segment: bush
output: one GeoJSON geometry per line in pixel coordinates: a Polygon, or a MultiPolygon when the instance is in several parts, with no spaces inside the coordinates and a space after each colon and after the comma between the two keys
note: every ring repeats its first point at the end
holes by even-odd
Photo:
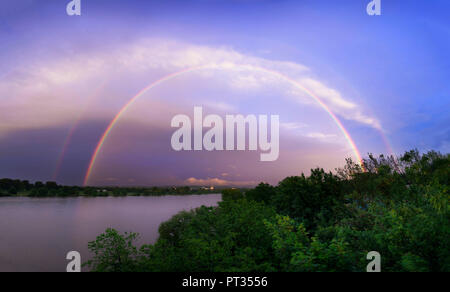
{"type": "Polygon", "coordinates": [[[242,193],[239,189],[224,189],[222,192],[222,199],[223,201],[234,200],[238,200],[243,198],[244,197],[242,193]]]}
{"type": "Polygon", "coordinates": [[[276,189],[272,186],[268,184],[264,183],[260,183],[256,188],[250,190],[245,193],[245,197],[250,200],[253,200],[259,202],[263,202],[267,204],[271,204],[273,199],[275,198],[276,193],[276,189]]]}
{"type": "Polygon", "coordinates": [[[90,250],[94,255],[93,259],[86,262],[83,266],[87,266],[91,271],[98,272],[126,272],[137,271],[138,249],[133,244],[138,238],[138,233],[126,233],[123,235],[119,234],[116,230],[109,228],[103,234],[99,235],[95,241],[89,242],[88,246],[90,250]]]}

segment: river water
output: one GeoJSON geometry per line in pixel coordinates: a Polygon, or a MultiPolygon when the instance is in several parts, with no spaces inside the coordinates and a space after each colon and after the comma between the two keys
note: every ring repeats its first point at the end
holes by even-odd
{"type": "Polygon", "coordinates": [[[121,232],[130,231],[140,233],[140,238],[136,245],[153,243],[157,240],[159,225],[177,213],[183,210],[188,210],[202,206],[215,206],[221,199],[221,194],[205,195],[170,196],[152,197],[107,197],[85,198],[0,198],[0,271],[65,271],[67,263],[66,254],[70,251],[79,251],[84,263],[90,256],[87,246],[89,241],[92,241],[109,227],[117,229],[121,232]]]}

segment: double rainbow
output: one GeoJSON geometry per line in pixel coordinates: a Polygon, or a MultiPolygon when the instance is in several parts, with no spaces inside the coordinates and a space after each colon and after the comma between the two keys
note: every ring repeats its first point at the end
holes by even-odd
{"type": "Polygon", "coordinates": [[[88,185],[89,180],[95,166],[98,157],[108,137],[119,120],[132,105],[149,90],[165,82],[191,72],[207,69],[228,70],[253,70],[266,73],[280,78],[286,81],[295,87],[301,90],[316,101],[322,109],[324,109],[334,122],[345,137],[360,165],[363,166],[362,159],[359,151],[349,133],[345,128],[339,119],[323,101],[312,92],[293,79],[285,75],[275,71],[252,65],[251,66],[235,64],[224,66],[214,64],[212,65],[208,65],[192,67],[170,74],[158,80],[151,83],[141,90],[125,104],[112,120],[104,132],[99,141],[91,158],[84,180],[84,186],[88,185]]]}

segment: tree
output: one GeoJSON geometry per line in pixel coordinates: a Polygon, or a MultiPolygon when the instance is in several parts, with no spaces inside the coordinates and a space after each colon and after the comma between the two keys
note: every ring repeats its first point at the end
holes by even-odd
{"type": "Polygon", "coordinates": [[[17,187],[12,186],[9,190],[8,193],[11,195],[16,195],[18,192],[16,188],[17,187]]]}
{"type": "Polygon", "coordinates": [[[266,220],[265,223],[268,227],[273,238],[273,245],[277,259],[280,263],[280,270],[290,272],[325,272],[348,271],[353,271],[357,268],[353,267],[354,262],[352,253],[344,239],[340,238],[334,238],[327,242],[321,241],[318,237],[310,236],[303,224],[299,224],[287,216],[278,216],[274,222],[266,220]]]}
{"type": "Polygon", "coordinates": [[[317,225],[319,220],[324,220],[334,222],[341,214],[340,206],[343,207],[344,195],[344,190],[342,181],[338,177],[331,173],[327,173],[322,169],[313,169],[309,178],[304,175],[293,177],[289,177],[280,182],[276,189],[276,194],[273,198],[272,202],[276,210],[279,214],[286,215],[296,220],[302,221],[308,229],[313,228],[317,225]]]}
{"type": "Polygon", "coordinates": [[[272,218],[275,214],[273,209],[256,202],[242,199],[240,200],[229,200],[219,203],[219,207],[202,207],[190,212],[183,212],[174,216],[171,220],[161,225],[160,230],[161,235],[155,245],[147,247],[147,256],[144,265],[146,271],[176,271],[180,272],[221,271],[274,271],[271,260],[273,256],[272,241],[267,235],[269,231],[262,221],[266,218],[272,218]]]}
{"type": "Polygon", "coordinates": [[[45,187],[42,187],[38,188],[33,188],[31,192],[30,191],[30,196],[33,197],[44,197],[48,196],[48,191],[45,187]]]}
{"type": "Polygon", "coordinates": [[[224,189],[222,192],[222,199],[223,201],[232,200],[238,200],[243,198],[243,196],[242,192],[238,189],[224,189]]]}
{"type": "Polygon", "coordinates": [[[245,197],[250,200],[253,200],[259,202],[263,202],[267,204],[270,204],[276,195],[276,189],[272,186],[268,184],[264,183],[260,183],[256,188],[249,190],[245,193],[245,197]]]}
{"type": "Polygon", "coordinates": [[[108,228],[103,234],[99,235],[95,241],[89,242],[88,246],[90,250],[94,255],[94,257],[82,265],[89,267],[91,271],[98,272],[129,272],[137,270],[137,263],[136,261],[139,255],[138,251],[134,244],[139,235],[136,233],[129,233],[125,232],[123,236],[119,232],[114,229],[108,228]]]}
{"type": "Polygon", "coordinates": [[[48,183],[47,181],[45,186],[49,189],[57,189],[58,187],[57,183],[55,182],[51,182],[49,181],[48,183]]]}

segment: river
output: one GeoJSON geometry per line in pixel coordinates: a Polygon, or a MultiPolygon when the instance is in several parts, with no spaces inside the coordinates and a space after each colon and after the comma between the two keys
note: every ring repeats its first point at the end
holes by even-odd
{"type": "Polygon", "coordinates": [[[70,251],[79,251],[84,263],[90,256],[87,246],[88,242],[93,240],[108,227],[114,228],[122,232],[128,231],[137,232],[141,235],[137,245],[145,243],[154,243],[158,237],[158,229],[160,224],[182,210],[188,210],[202,206],[214,206],[222,199],[220,194],[206,195],[169,196],[153,197],[113,197],[77,198],[28,198],[24,197],[0,198],[0,271],[65,271],[67,263],[66,254],[70,251]]]}

